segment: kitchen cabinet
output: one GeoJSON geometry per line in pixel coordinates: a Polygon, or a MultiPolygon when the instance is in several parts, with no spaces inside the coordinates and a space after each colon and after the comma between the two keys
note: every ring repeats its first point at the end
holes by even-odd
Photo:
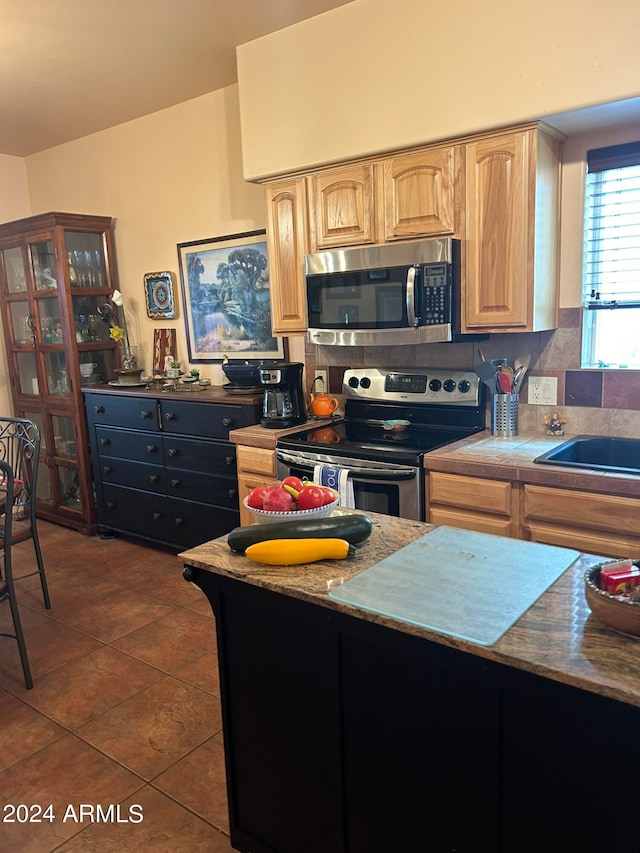
{"type": "Polygon", "coordinates": [[[430,147],[407,154],[386,158],[381,162],[384,215],[384,241],[456,234],[461,226],[459,206],[464,192],[461,183],[461,147],[456,145],[430,147]]]}
{"type": "Polygon", "coordinates": [[[523,538],[538,542],[572,548],[577,548],[582,551],[614,557],[626,557],[640,552],[640,498],[590,493],[567,489],[525,484],[523,488],[523,538]]]}
{"type": "Polygon", "coordinates": [[[117,344],[109,338],[109,327],[99,317],[98,308],[108,300],[116,286],[111,218],[61,213],[48,213],[0,225],[0,303],[14,413],[37,422],[42,438],[37,493],[37,513],[39,517],[75,528],[88,535],[97,530],[81,384],[95,385],[113,379],[119,356],[117,344]]]}
{"type": "Polygon", "coordinates": [[[560,162],[561,140],[539,125],[474,139],[465,144],[465,226],[463,238],[462,299],[462,331],[468,333],[530,332],[556,328],[557,317],[560,162]]]}
{"type": "Polygon", "coordinates": [[[156,396],[151,392],[95,391],[85,393],[96,495],[98,520],[102,532],[118,531],[172,547],[190,547],[228,532],[239,524],[238,487],[235,446],[228,439],[229,430],[258,423],[260,411],[257,405],[204,402],[198,400],[156,396]]]}
{"type": "Polygon", "coordinates": [[[285,335],[305,332],[307,327],[307,310],[306,287],[304,275],[304,256],[308,250],[306,203],[306,186],[304,178],[293,178],[266,185],[265,189],[267,213],[267,245],[269,264],[272,328],[274,335],[285,335]]]}
{"type": "Polygon", "coordinates": [[[258,486],[269,485],[276,482],[276,467],[275,450],[239,445],[236,447],[237,457],[238,484],[240,511],[240,524],[246,525],[254,523],[254,519],[243,505],[244,498],[248,496],[251,491],[258,486]]]}
{"type": "Polygon", "coordinates": [[[374,199],[374,165],[369,163],[356,165],[312,175],[309,179],[309,216],[311,224],[311,246],[313,251],[329,248],[376,243],[376,219],[374,199]]]}
{"type": "Polygon", "coordinates": [[[518,537],[518,513],[517,509],[518,493],[510,481],[502,481],[437,472],[426,472],[427,515],[426,522],[445,525],[516,538],[518,537]]]}

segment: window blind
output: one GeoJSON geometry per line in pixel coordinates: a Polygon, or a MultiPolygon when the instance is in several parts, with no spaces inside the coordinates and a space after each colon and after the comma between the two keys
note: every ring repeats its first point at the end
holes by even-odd
{"type": "Polygon", "coordinates": [[[625,307],[640,307],[640,142],[587,151],[588,171],[586,185],[585,214],[585,240],[583,305],[590,309],[625,307]]]}

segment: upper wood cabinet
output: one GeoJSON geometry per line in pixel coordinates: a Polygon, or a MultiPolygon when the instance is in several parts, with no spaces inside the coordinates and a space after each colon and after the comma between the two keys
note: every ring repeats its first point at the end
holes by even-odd
{"type": "Polygon", "coordinates": [[[560,141],[537,126],[469,141],[465,146],[465,195],[466,201],[462,280],[462,332],[527,332],[555,328],[557,324],[558,249],[560,165],[560,141]]]}
{"type": "Polygon", "coordinates": [[[265,189],[267,210],[267,240],[270,274],[271,305],[273,333],[285,335],[307,331],[306,293],[304,274],[304,256],[307,251],[306,212],[306,191],[304,178],[293,178],[267,185],[265,189]]]}
{"type": "Polygon", "coordinates": [[[361,164],[312,175],[309,179],[310,191],[309,207],[312,239],[312,250],[357,245],[376,242],[374,191],[374,164],[361,164]]]}
{"type": "Polygon", "coordinates": [[[461,192],[459,180],[461,152],[459,145],[424,149],[417,152],[385,159],[381,164],[384,211],[384,240],[388,241],[400,238],[412,238],[455,233],[457,229],[456,204],[461,192]]]}

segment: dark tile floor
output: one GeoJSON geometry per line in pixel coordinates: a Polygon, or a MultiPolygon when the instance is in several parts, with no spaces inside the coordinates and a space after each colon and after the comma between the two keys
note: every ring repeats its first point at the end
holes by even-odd
{"type": "MultiPolygon", "coordinates": [[[[37,577],[19,581],[19,599],[34,681],[33,690],[25,689],[15,641],[0,636],[0,850],[10,853],[139,851],[228,853],[232,849],[229,842],[214,617],[201,591],[183,581],[177,555],[119,538],[104,540],[41,521],[39,527],[53,609],[45,611],[37,577]],[[106,820],[95,821],[98,803],[106,820]]],[[[32,567],[34,558],[30,542],[14,548],[15,574],[32,567]]],[[[0,605],[0,631],[10,618],[7,603],[0,605]]]]}

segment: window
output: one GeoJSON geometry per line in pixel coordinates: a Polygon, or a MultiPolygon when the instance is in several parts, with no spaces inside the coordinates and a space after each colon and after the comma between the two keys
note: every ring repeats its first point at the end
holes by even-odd
{"type": "Polygon", "coordinates": [[[587,151],[588,174],[586,183],[583,282],[583,332],[582,367],[640,368],[640,142],[587,151]]]}

